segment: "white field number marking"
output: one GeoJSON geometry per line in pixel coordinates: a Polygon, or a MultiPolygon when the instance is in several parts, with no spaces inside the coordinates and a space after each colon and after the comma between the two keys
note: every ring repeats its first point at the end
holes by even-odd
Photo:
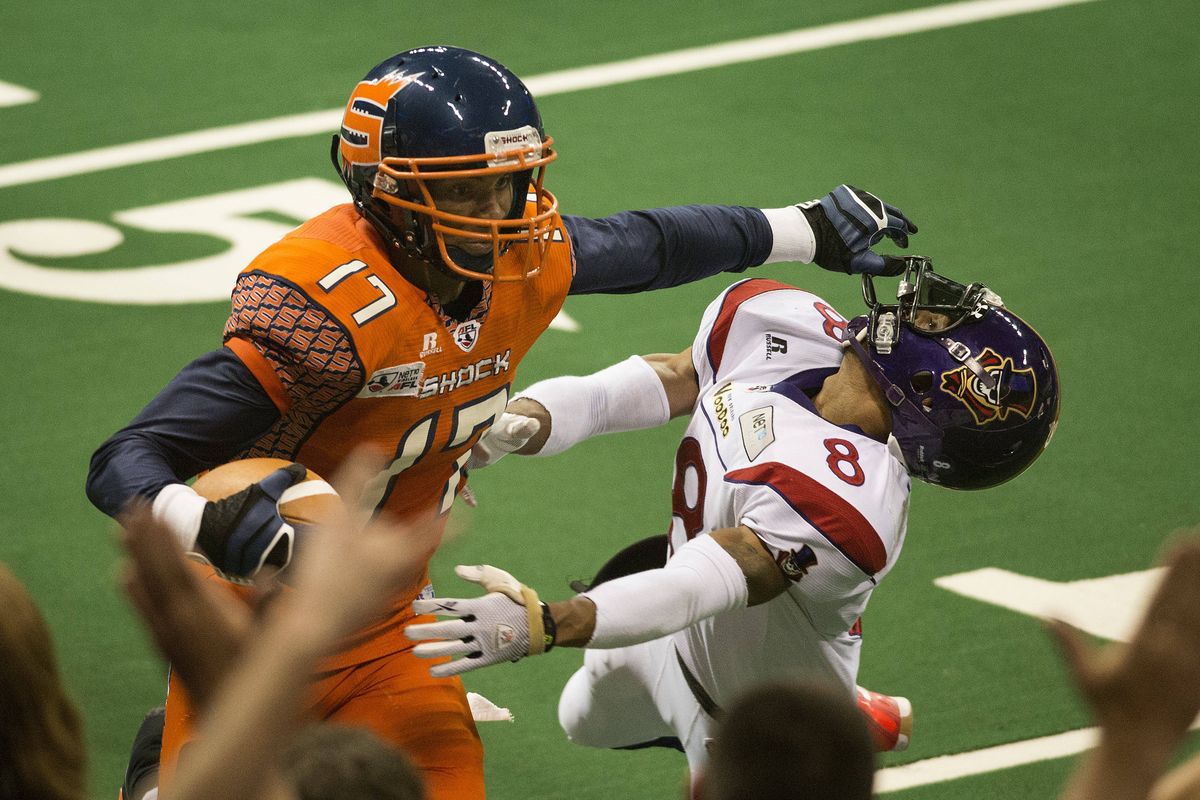
{"type": "MultiPolygon", "coordinates": [[[[201,234],[227,242],[229,248],[213,256],[165,264],[118,269],[79,270],[40,266],[21,257],[48,258],[95,255],[113,250],[125,241],[120,227],[95,221],[59,218],[22,219],[0,223],[0,288],[22,293],[62,299],[121,304],[168,304],[225,301],[229,298],[238,274],[263,250],[293,228],[290,224],[252,216],[270,212],[300,221],[347,200],[344,185],[317,178],[306,178],[120,211],[111,217],[119,224],[152,232],[201,234]]],[[[574,320],[561,311],[550,327],[567,331],[579,330],[574,320]]]]}

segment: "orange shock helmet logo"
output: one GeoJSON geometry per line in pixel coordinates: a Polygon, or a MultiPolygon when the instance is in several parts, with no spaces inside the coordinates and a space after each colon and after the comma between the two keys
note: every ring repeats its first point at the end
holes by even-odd
{"type": "Polygon", "coordinates": [[[941,390],[953,396],[965,405],[972,414],[977,424],[983,425],[997,420],[1004,421],[1013,413],[1027,420],[1036,402],[1037,388],[1033,368],[1015,369],[1011,358],[1002,357],[990,348],[986,348],[976,360],[996,382],[996,389],[990,389],[981,382],[978,377],[964,365],[941,375],[941,390]]]}
{"type": "Polygon", "coordinates": [[[352,93],[345,110],[340,130],[340,152],[344,162],[358,166],[373,166],[381,161],[381,143],[384,119],[388,101],[424,73],[392,73],[381,78],[360,82],[352,93]]]}

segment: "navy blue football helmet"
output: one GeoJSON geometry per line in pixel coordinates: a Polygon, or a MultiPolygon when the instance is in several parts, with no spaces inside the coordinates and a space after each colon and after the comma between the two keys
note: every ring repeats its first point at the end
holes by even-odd
{"type": "Polygon", "coordinates": [[[346,106],[339,135],[333,138],[331,156],[359,211],[389,243],[415,257],[470,279],[504,281],[523,280],[537,273],[552,236],[557,200],[543,187],[544,167],[556,158],[532,96],[522,82],[504,66],[476,52],[448,46],[431,46],[405,51],[379,64],[356,86],[346,106]],[[438,209],[428,185],[430,181],[503,175],[512,173],[513,199],[504,219],[465,216],[438,209]],[[492,252],[476,255],[446,243],[446,235],[464,240],[490,242],[492,252]],[[501,254],[513,246],[524,246],[525,253],[505,275],[495,270],[501,254]]]}
{"type": "Polygon", "coordinates": [[[870,313],[851,320],[847,328],[847,344],[856,351],[884,394],[892,413],[892,432],[911,475],[927,482],[955,489],[983,489],[1005,482],[1025,470],[1043,451],[1055,430],[1059,413],[1059,379],[1050,348],[1031,326],[1003,306],[1000,297],[980,283],[963,285],[935,273],[928,258],[910,256],[894,304],[879,303],[871,276],[863,275],[863,294],[870,313]]]}

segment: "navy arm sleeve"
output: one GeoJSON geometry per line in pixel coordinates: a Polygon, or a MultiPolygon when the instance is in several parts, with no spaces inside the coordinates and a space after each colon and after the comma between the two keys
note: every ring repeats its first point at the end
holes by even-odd
{"type": "Polygon", "coordinates": [[[151,498],[167,484],[182,481],[199,472],[228,461],[263,434],[279,417],[279,412],[257,380],[232,351],[225,348],[203,355],[186,366],[130,423],[103,443],[92,456],[85,490],[91,502],[107,515],[114,516],[135,496],[151,498]]]}
{"type": "Polygon", "coordinates": [[[608,293],[632,293],[674,286],[708,277],[725,271],[740,272],[764,262],[770,253],[773,243],[773,234],[765,216],[759,209],[737,206],[693,205],[640,211],[627,211],[599,219],[564,215],[563,222],[572,240],[576,261],[576,272],[569,294],[608,293]]]}

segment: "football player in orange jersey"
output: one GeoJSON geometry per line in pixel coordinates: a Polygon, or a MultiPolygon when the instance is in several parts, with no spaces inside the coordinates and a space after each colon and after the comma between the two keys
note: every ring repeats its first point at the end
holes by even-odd
{"type": "MultiPolygon", "coordinates": [[[[897,208],[845,184],[820,200],[773,210],[730,206],[691,206],[624,212],[601,219],[563,216],[542,178],[556,155],[530,93],[516,76],[491,58],[458,48],[437,46],[407,50],[379,64],[353,89],[331,155],[353,201],[319,214],[264,251],[238,277],[222,347],[188,364],[131,423],[102,444],[91,459],[87,495],[102,511],[115,516],[134,496],[152,499],[154,511],[182,540],[226,573],[245,575],[289,560],[296,532],[276,514],[275,501],[295,478],[282,471],[230,499],[209,503],[182,481],[237,456],[280,456],[329,475],[356,444],[373,444],[394,457],[370,488],[377,506],[402,517],[443,516],[465,484],[464,467],[472,446],[505,408],[518,363],[570,294],[644,292],[769,262],[798,261],[845,272],[895,274],[903,263],[869,249],[886,236],[903,247],[916,228],[897,208]]],[[[416,596],[431,594],[427,573],[410,586],[398,587],[391,614],[364,631],[357,644],[325,664],[317,702],[323,714],[363,723],[409,751],[427,778],[433,799],[483,797],[481,749],[458,679],[431,679],[402,634],[416,596]]],[[[170,718],[182,703],[169,701],[165,755],[177,748],[170,718]]]]}

